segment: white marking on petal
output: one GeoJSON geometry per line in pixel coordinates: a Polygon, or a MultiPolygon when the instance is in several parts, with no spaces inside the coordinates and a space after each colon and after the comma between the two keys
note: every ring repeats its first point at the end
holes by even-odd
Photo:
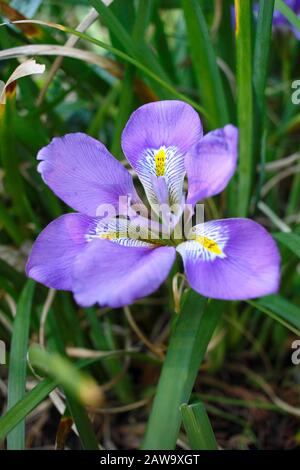
{"type": "Polygon", "coordinates": [[[155,178],[164,178],[165,180],[168,191],[169,199],[168,203],[171,205],[181,203],[183,190],[183,183],[185,174],[184,155],[178,151],[177,147],[173,146],[169,147],[162,146],[158,149],[147,149],[142,156],[137,165],[136,170],[146,191],[149,202],[153,205],[159,204],[163,201],[161,201],[153,183],[155,178]],[[162,155],[162,160],[158,168],[157,155],[162,155]]]}
{"type": "Polygon", "coordinates": [[[190,239],[177,247],[177,251],[185,258],[188,258],[196,260],[200,258],[204,261],[213,261],[217,258],[226,258],[226,245],[229,239],[229,235],[228,231],[225,227],[221,227],[217,222],[207,222],[209,223],[200,224],[192,228],[188,238],[190,239]],[[213,250],[206,248],[204,241],[211,241],[216,244],[217,248],[213,250]],[[201,240],[203,237],[203,243],[201,240]]]}
{"type": "MultiPolygon", "coordinates": [[[[105,239],[110,241],[124,246],[141,247],[150,247],[155,245],[142,240],[140,240],[137,238],[129,238],[128,233],[129,233],[130,221],[126,219],[117,219],[113,218],[105,221],[105,219],[97,221],[89,228],[89,231],[86,235],[86,240],[89,242],[95,239],[105,239]]],[[[137,235],[138,238],[138,232],[137,235]]]]}

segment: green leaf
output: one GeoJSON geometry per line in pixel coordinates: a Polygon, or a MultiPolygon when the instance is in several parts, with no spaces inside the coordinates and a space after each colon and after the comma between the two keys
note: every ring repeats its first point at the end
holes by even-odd
{"type": "MultiPolygon", "coordinates": [[[[111,150],[112,154],[118,157],[122,157],[121,140],[122,131],[133,109],[134,87],[133,83],[134,75],[134,70],[132,66],[127,64],[125,71],[124,78],[122,82],[122,87],[119,104],[119,110],[116,118],[114,134],[111,150]]],[[[132,38],[135,43],[140,43],[143,39],[150,17],[153,4],[152,1],[146,0],[139,0],[136,16],[133,26],[132,33],[132,38]]],[[[128,8],[125,5],[125,12],[128,8]]],[[[116,7],[115,3],[111,6],[116,7]]]]}
{"type": "Polygon", "coordinates": [[[3,227],[17,245],[21,244],[23,240],[23,238],[18,227],[18,226],[10,213],[3,203],[0,200],[0,222],[3,227]]]}
{"type": "Polygon", "coordinates": [[[182,0],[182,5],[185,17],[187,32],[191,50],[192,58],[201,97],[208,115],[209,127],[212,129],[225,125],[229,120],[227,105],[220,74],[217,63],[215,54],[206,23],[200,4],[199,0],[182,0]]]}
{"type": "Polygon", "coordinates": [[[288,301],[280,295],[271,295],[269,296],[263,297],[255,301],[249,300],[248,303],[274,319],[293,332],[300,337],[300,308],[288,301]]]}
{"type": "Polygon", "coordinates": [[[217,450],[218,446],[212,429],[211,424],[203,403],[199,402],[200,403],[189,405],[185,404],[181,405],[180,409],[184,426],[186,431],[189,443],[192,450],[217,450]]]}
{"type": "MultiPolygon", "coordinates": [[[[28,341],[32,302],[35,284],[32,280],[28,280],[22,292],[18,303],[16,316],[14,321],[12,338],[9,365],[8,384],[8,410],[14,406],[24,396],[25,392],[27,357],[28,341]]],[[[7,437],[7,446],[8,450],[22,450],[25,446],[25,421],[21,421],[18,425],[7,437]]]]}
{"type": "MultiPolygon", "coordinates": [[[[114,47],[88,35],[89,34],[82,33],[72,28],[58,24],[32,20],[27,22],[29,25],[29,23],[42,25],[72,34],[79,37],[108,51],[120,58],[133,65],[156,82],[173,96],[188,103],[205,116],[207,114],[204,108],[184,94],[179,92],[173,85],[159,75],[153,72],[152,68],[144,65],[140,60],[137,60],[131,56],[114,47]]],[[[26,54],[20,52],[17,47],[15,52],[13,47],[10,51],[9,58],[21,56],[26,54]]],[[[0,61],[3,56],[3,52],[0,50],[0,61]]],[[[54,56],[57,53],[53,53],[54,56]]]]}
{"type": "Polygon", "coordinates": [[[252,2],[249,0],[235,0],[236,18],[237,82],[237,99],[238,117],[239,139],[238,193],[238,216],[243,217],[247,216],[251,193],[254,165],[253,158],[253,102],[252,79],[252,53],[251,32],[252,2]]]}
{"type": "MultiPolygon", "coordinates": [[[[274,0],[260,0],[255,39],[253,70],[253,80],[255,100],[255,151],[259,152],[262,142],[263,127],[266,115],[266,106],[265,91],[267,82],[269,55],[270,48],[272,37],[272,24],[274,8],[274,0]]],[[[261,160],[260,162],[263,167],[263,163],[261,160]]],[[[262,156],[263,158],[263,152],[261,152],[262,156]]],[[[261,171],[263,174],[263,169],[261,171]]]]}
{"type": "MultiPolygon", "coordinates": [[[[58,382],[51,379],[45,379],[34,387],[31,391],[27,392],[23,399],[19,401],[0,418],[0,442],[5,438],[7,434],[17,426],[19,422],[23,419],[42,401],[58,386],[58,382]]],[[[133,351],[113,351],[106,354],[102,354],[101,357],[89,360],[80,361],[74,366],[77,368],[83,368],[93,364],[104,358],[112,358],[124,355],[128,355],[144,361],[147,361],[152,364],[157,364],[157,360],[151,356],[133,351]]]]}
{"type": "MultiPolygon", "coordinates": [[[[110,7],[106,7],[102,1],[94,0],[89,0],[91,5],[97,10],[102,21],[103,19],[106,25],[123,46],[128,54],[145,65],[151,70],[152,70],[161,78],[170,83],[170,80],[163,68],[161,66],[155,55],[142,38],[137,44],[123,26],[110,7]]],[[[154,84],[156,90],[161,96],[161,98],[167,98],[168,96],[154,84]]],[[[152,0],[148,0],[149,4],[152,0]]]]}
{"type": "Polygon", "coordinates": [[[269,55],[270,46],[272,35],[272,23],[274,7],[274,0],[261,0],[259,6],[259,10],[255,40],[253,75],[254,89],[256,93],[257,105],[263,108],[265,104],[265,90],[267,79],[269,55]]]}
{"type": "Polygon", "coordinates": [[[4,182],[6,191],[12,201],[12,207],[16,215],[23,221],[28,220],[29,212],[29,203],[26,197],[24,186],[20,171],[20,162],[18,153],[16,149],[16,142],[14,137],[14,133],[16,117],[16,93],[15,82],[14,85],[14,89],[8,94],[5,104],[0,104],[0,156],[5,175],[4,182]]]}
{"type": "Polygon", "coordinates": [[[2,441],[6,436],[9,432],[13,435],[18,426],[18,423],[22,423],[22,420],[46,398],[57,385],[57,383],[50,379],[46,379],[38,384],[19,401],[11,408],[0,418],[0,441],[2,441]]]}
{"type": "Polygon", "coordinates": [[[163,366],[143,444],[143,449],[152,449],[159,450],[174,449],[176,442],[181,422],[180,405],[188,401],[201,363],[203,359],[209,342],[221,315],[220,303],[213,302],[206,307],[206,299],[190,289],[185,296],[182,309],[172,333],[168,350],[163,366]]]}
{"type": "Polygon", "coordinates": [[[293,26],[300,32],[300,20],[298,16],[289,7],[283,0],[276,0],[275,7],[277,9],[284,15],[293,26]]]}
{"type": "MultiPolygon", "coordinates": [[[[101,319],[97,318],[96,310],[91,308],[86,310],[87,319],[89,323],[91,331],[91,340],[93,345],[96,350],[107,351],[112,351],[117,348],[110,333],[111,327],[108,319],[101,319]]],[[[132,388],[131,378],[129,374],[125,374],[115,383],[114,390],[121,402],[128,403],[134,401],[134,396],[132,388]]],[[[107,359],[104,358],[101,362],[105,371],[111,379],[119,375],[121,375],[124,370],[124,365],[118,357],[111,357],[107,359]]]]}
{"type": "Polygon", "coordinates": [[[77,400],[73,398],[70,394],[66,393],[66,397],[69,409],[71,413],[73,419],[76,425],[77,429],[82,445],[85,450],[99,450],[99,446],[96,437],[90,420],[85,409],[77,400]]]}
{"type": "Polygon", "coordinates": [[[280,232],[273,234],[273,237],[289,249],[299,258],[300,258],[300,237],[298,234],[294,233],[287,233],[280,232]]]}
{"type": "Polygon", "coordinates": [[[37,345],[32,345],[29,350],[29,361],[32,366],[41,370],[58,382],[69,394],[82,404],[94,406],[102,402],[102,393],[96,382],[89,376],[77,369],[68,359],[57,353],[49,353],[37,345]]]}

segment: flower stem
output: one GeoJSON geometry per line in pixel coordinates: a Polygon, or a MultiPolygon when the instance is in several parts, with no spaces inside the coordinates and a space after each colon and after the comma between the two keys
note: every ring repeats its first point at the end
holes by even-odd
{"type": "Polygon", "coordinates": [[[189,290],[183,300],[182,310],[172,331],[168,350],[159,381],[156,394],[142,447],[143,449],[168,450],[174,449],[181,424],[180,405],[189,401],[190,395],[209,342],[221,315],[220,303],[211,302],[207,304],[207,300],[192,290],[189,290]]]}

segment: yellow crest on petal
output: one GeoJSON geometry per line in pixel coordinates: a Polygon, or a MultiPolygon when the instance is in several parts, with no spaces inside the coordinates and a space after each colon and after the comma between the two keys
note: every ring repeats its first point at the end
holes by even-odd
{"type": "Polygon", "coordinates": [[[164,176],[165,172],[166,154],[165,149],[163,148],[161,148],[156,152],[155,157],[155,165],[156,175],[159,176],[164,176]]]}
{"type": "Polygon", "coordinates": [[[222,255],[222,250],[218,244],[215,241],[208,238],[204,236],[196,236],[195,238],[195,242],[196,241],[209,251],[217,255],[222,255]]]}

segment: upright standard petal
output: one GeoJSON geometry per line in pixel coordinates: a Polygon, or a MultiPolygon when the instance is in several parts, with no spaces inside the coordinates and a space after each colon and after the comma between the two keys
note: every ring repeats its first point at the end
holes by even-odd
{"type": "Polygon", "coordinates": [[[108,306],[114,308],[129,304],[142,297],[149,295],[159,287],[168,275],[175,257],[175,249],[171,247],[155,247],[141,243],[139,247],[135,239],[135,246],[126,246],[102,239],[98,239],[88,244],[84,251],[76,258],[74,268],[74,286],[73,291],[76,301],[81,305],[86,307],[98,303],[102,306],[108,306]]]}
{"type": "Polygon", "coordinates": [[[80,214],[73,213],[64,215],[56,219],[47,226],[40,234],[34,244],[26,267],[26,275],[51,288],[66,290],[72,290],[72,276],[73,264],[76,257],[83,249],[86,245],[88,241],[86,235],[89,231],[93,221],[91,217],[80,214]]]}
{"type": "Polygon", "coordinates": [[[280,277],[280,256],[275,242],[265,229],[250,219],[236,219],[227,219],[209,222],[194,227],[188,241],[180,244],[177,248],[183,258],[186,275],[191,287],[204,296],[218,299],[233,300],[240,300],[258,297],[274,293],[278,290],[280,277]]]}
{"type": "Polygon", "coordinates": [[[188,179],[188,191],[187,204],[193,204],[205,198],[218,194],[225,188],[235,171],[237,160],[238,131],[233,125],[226,125],[224,128],[215,130],[205,135],[195,147],[187,155],[185,161],[188,179]]]}
{"type": "Polygon", "coordinates": [[[184,161],[186,153],[194,146],[202,136],[202,126],[198,115],[189,104],[179,101],[161,101],[143,105],[132,114],[122,134],[122,146],[125,156],[136,171],[146,191],[149,202],[154,206],[163,203],[173,205],[182,204],[183,183],[185,172],[184,161]]]}
{"type": "Polygon", "coordinates": [[[103,144],[83,133],[74,133],[53,139],[49,145],[41,149],[37,157],[41,162],[38,167],[44,181],[66,204],[78,211],[91,216],[99,215],[103,207],[110,205],[118,211],[120,197],[126,197],[133,203],[140,202],[133,185],[132,177],[129,173],[109,152],[103,144]]]}

